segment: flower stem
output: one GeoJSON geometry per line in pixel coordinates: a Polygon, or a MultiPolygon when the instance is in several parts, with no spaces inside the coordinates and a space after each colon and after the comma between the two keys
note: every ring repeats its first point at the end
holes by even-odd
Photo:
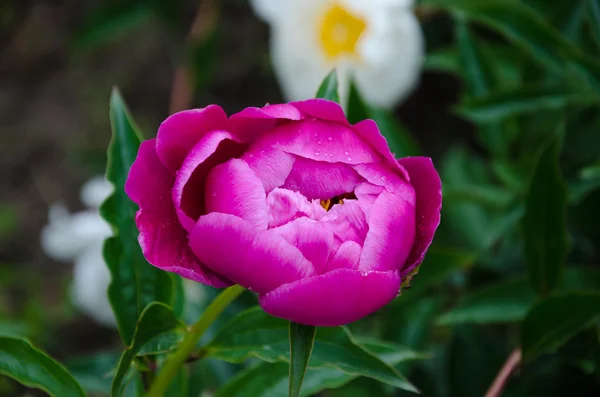
{"type": "Polygon", "coordinates": [[[238,285],[236,285],[226,289],[214,299],[196,323],[190,327],[189,331],[177,350],[173,354],[169,356],[163,369],[159,373],[146,396],[149,397],[162,397],[172,380],[177,374],[181,367],[195,348],[198,341],[204,333],[231,302],[243,292],[244,288],[238,285]]]}
{"type": "Polygon", "coordinates": [[[521,350],[517,347],[511,354],[500,371],[497,375],[496,378],[485,395],[485,397],[500,397],[506,383],[514,370],[518,367],[521,362],[521,350]]]}

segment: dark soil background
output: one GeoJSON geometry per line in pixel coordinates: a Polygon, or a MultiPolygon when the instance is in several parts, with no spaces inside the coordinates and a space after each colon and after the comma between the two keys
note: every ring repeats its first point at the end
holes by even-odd
{"type": "MultiPolygon", "coordinates": [[[[159,2],[168,17],[156,13],[123,27],[117,26],[98,40],[77,46],[101,9],[108,3],[127,5],[128,1],[74,0],[60,1],[0,0],[0,319],[10,324],[25,321],[33,339],[59,358],[92,351],[119,342],[115,334],[96,325],[72,310],[66,297],[71,265],[51,261],[40,249],[38,234],[47,221],[48,206],[55,201],[65,201],[72,211],[80,210],[79,189],[89,177],[104,172],[105,152],[110,136],[108,101],[112,86],[118,86],[146,136],[153,136],[160,122],[168,116],[169,102],[174,73],[185,52],[185,38],[196,12],[198,1],[159,2]]],[[[221,104],[229,114],[248,106],[260,106],[282,100],[270,68],[268,54],[268,27],[254,16],[245,1],[220,1],[214,65],[201,90],[196,93],[192,106],[200,107],[212,103],[221,104]]],[[[450,76],[425,72],[419,87],[396,112],[428,154],[435,158],[458,138],[473,144],[470,128],[451,115],[450,107],[457,101],[460,88],[458,82],[450,76]]],[[[450,40],[452,34],[444,17],[432,17],[423,22],[430,47],[438,47],[450,40]]]]}

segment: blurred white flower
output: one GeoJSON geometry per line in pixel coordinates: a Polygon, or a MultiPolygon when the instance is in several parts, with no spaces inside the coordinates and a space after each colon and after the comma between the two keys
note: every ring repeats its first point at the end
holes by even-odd
{"type": "Polygon", "coordinates": [[[353,75],[361,95],[372,104],[385,107],[390,107],[402,100],[417,85],[424,54],[424,39],[417,19],[412,10],[413,0],[249,0],[256,13],[271,26],[271,55],[276,75],[287,100],[301,100],[313,97],[321,81],[332,68],[336,67],[340,81],[340,94],[344,104],[348,94],[349,79],[353,75]]]}
{"type": "Polygon", "coordinates": [[[98,208],[102,203],[113,191],[112,185],[102,177],[94,177],[82,187],[80,199],[87,206],[86,210],[72,214],[60,203],[53,204],[49,210],[49,223],[43,229],[41,233],[41,245],[46,254],[54,259],[62,261],[73,261],[74,265],[73,272],[72,299],[77,308],[90,316],[99,323],[111,327],[117,326],[107,296],[107,289],[111,279],[110,273],[104,262],[102,251],[104,239],[112,235],[111,228],[98,213],[98,208]]]}

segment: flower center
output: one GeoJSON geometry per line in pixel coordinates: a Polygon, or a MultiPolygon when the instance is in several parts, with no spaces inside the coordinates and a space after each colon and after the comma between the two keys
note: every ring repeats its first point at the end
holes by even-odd
{"type": "Polygon", "coordinates": [[[342,205],[344,204],[344,199],[357,199],[357,198],[354,193],[344,193],[344,194],[336,196],[330,199],[324,200],[320,200],[320,205],[327,211],[329,211],[333,206],[337,204],[342,205]]]}
{"type": "Polygon", "coordinates": [[[334,4],[328,8],[323,17],[320,27],[320,37],[322,47],[327,57],[331,58],[335,58],[343,54],[348,54],[355,55],[355,48],[358,40],[366,27],[366,21],[358,16],[352,14],[338,4],[334,4]]]}

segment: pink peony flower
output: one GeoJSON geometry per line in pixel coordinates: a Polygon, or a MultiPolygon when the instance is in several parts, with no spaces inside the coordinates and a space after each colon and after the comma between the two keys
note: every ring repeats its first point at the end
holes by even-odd
{"type": "Polygon", "coordinates": [[[258,293],[260,306],[268,313],[302,324],[318,326],[337,326],[355,321],[380,309],[397,295],[402,281],[422,260],[440,220],[441,181],[429,158],[413,157],[396,160],[374,121],[366,120],[350,126],[339,104],[321,98],[306,101],[246,109],[228,118],[221,108],[215,105],[173,114],[160,126],[157,138],[143,142],[124,188],[130,198],[141,207],[135,219],[140,232],[139,241],[146,258],[154,266],[215,287],[223,287],[236,283],[258,293]]]}

